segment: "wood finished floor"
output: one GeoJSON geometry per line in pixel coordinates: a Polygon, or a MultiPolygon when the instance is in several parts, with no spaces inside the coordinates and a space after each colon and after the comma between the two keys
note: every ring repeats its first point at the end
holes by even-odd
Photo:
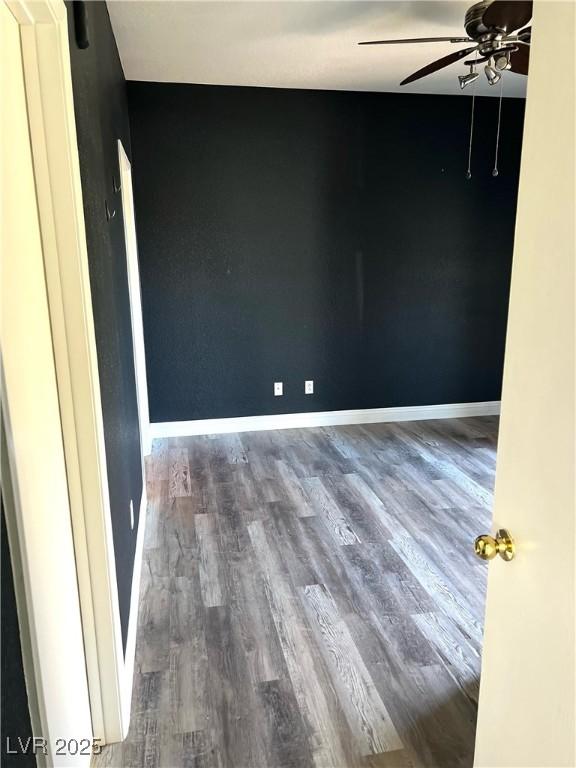
{"type": "Polygon", "coordinates": [[[148,466],[148,513],[142,579],[131,726],[126,742],[107,747],[95,761],[96,766],[211,768],[402,768],[409,766],[456,768],[472,766],[487,566],[472,555],[471,544],[477,534],[490,529],[498,419],[484,418],[263,432],[156,441],[148,466]]]}

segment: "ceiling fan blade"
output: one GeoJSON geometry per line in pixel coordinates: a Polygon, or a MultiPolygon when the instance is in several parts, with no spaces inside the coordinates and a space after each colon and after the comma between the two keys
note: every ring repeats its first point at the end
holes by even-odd
{"type": "Polygon", "coordinates": [[[494,27],[509,34],[515,30],[527,24],[532,17],[532,0],[494,0],[487,8],[484,13],[482,19],[484,25],[489,28],[494,27]]]}
{"type": "Polygon", "coordinates": [[[461,42],[472,42],[471,38],[465,37],[460,38],[448,37],[436,37],[432,38],[402,39],[366,41],[360,42],[357,45],[371,45],[394,44],[419,43],[442,42],[460,43],[461,42]]]}
{"type": "Polygon", "coordinates": [[[529,63],[529,56],[530,48],[526,45],[520,45],[517,51],[512,52],[510,59],[511,67],[511,71],[523,75],[528,75],[529,63]]]}
{"type": "Polygon", "coordinates": [[[520,30],[516,33],[516,37],[527,42],[530,42],[531,38],[531,26],[527,27],[523,28],[525,29],[520,30]]]}
{"type": "Polygon", "coordinates": [[[431,63],[422,68],[403,80],[399,85],[405,85],[435,72],[463,58],[472,52],[478,49],[476,45],[450,54],[431,63]]]}

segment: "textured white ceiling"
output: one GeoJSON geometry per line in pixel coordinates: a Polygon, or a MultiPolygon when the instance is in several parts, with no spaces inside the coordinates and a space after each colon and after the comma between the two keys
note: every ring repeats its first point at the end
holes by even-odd
{"type": "MultiPolygon", "coordinates": [[[[280,2],[265,0],[204,0],[196,3],[183,0],[108,0],[108,7],[126,78],[131,80],[299,88],[451,94],[460,94],[456,75],[467,72],[462,63],[453,64],[441,71],[402,88],[398,84],[404,77],[428,63],[466,45],[439,43],[358,47],[359,40],[429,36],[464,35],[463,23],[464,15],[471,2],[434,0],[369,2],[364,0],[291,0],[280,2]]],[[[513,73],[505,73],[504,96],[524,96],[527,78],[513,73]]],[[[498,95],[500,86],[489,87],[483,76],[477,82],[477,94],[498,95]]]]}

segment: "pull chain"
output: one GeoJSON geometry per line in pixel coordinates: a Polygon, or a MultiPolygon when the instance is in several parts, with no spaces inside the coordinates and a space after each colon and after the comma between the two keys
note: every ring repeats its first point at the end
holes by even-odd
{"type": "Polygon", "coordinates": [[[501,77],[500,82],[500,90],[498,112],[497,132],[496,139],[495,156],[495,160],[494,167],[492,171],[492,176],[497,177],[499,173],[498,168],[498,159],[499,143],[501,120],[501,114],[503,91],[503,87],[504,77],[501,77]]]}
{"type": "MultiPolygon", "coordinates": [[[[475,107],[476,87],[476,79],[472,85],[473,92],[472,93],[471,111],[470,134],[469,143],[468,162],[468,166],[466,174],[466,179],[470,180],[472,176],[471,171],[471,167],[472,145],[473,140],[474,118],[475,107]]],[[[475,54],[475,59],[477,59],[477,51],[475,54]]]]}

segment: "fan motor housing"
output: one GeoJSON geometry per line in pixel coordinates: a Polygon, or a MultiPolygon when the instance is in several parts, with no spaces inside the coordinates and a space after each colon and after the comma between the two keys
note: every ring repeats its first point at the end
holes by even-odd
{"type": "Polygon", "coordinates": [[[485,26],[483,22],[483,15],[490,4],[490,0],[482,0],[482,2],[477,3],[470,7],[466,13],[464,23],[465,29],[468,35],[472,39],[477,40],[493,30],[485,26]]]}

